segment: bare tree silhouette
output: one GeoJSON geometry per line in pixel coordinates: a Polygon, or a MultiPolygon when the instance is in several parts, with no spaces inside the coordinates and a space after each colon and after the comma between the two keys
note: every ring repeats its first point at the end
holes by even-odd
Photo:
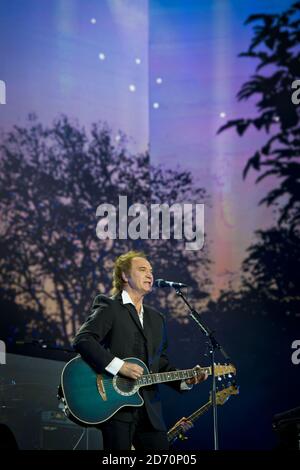
{"type": "Polygon", "coordinates": [[[298,268],[300,260],[300,240],[297,235],[291,236],[290,231],[281,227],[280,229],[276,228],[256,232],[258,241],[248,248],[248,257],[244,260],[243,267],[243,283],[244,287],[261,293],[278,304],[284,306],[284,310],[291,313],[298,313],[300,302],[300,281],[298,272],[298,268]]]}
{"type": "MultiPolygon", "coordinates": [[[[180,271],[180,279],[193,287],[209,285],[209,261],[207,247],[197,252],[184,250],[184,241],[174,240],[99,240],[96,235],[96,208],[105,201],[118,206],[118,195],[127,195],[128,205],[136,202],[148,204],[166,202],[170,205],[176,202],[202,203],[209,201],[205,189],[196,187],[189,172],[150,166],[149,154],[131,155],[126,149],[127,142],[125,135],[117,144],[113,139],[109,127],[105,124],[94,124],[89,132],[64,116],[57,119],[51,127],[44,127],[34,115],[30,115],[28,127],[16,127],[4,136],[0,149],[0,174],[1,196],[0,209],[2,222],[0,247],[1,259],[1,271],[0,278],[3,289],[13,291],[16,303],[37,312],[38,317],[56,321],[60,330],[60,343],[67,344],[81,322],[86,318],[93,298],[98,292],[108,292],[111,285],[111,271],[114,258],[123,252],[132,248],[145,250],[150,256],[159,275],[163,276],[180,271]]],[[[173,315],[180,317],[185,314],[183,309],[175,312],[176,300],[171,295],[166,299],[158,295],[156,299],[160,307],[173,307],[173,315]]],[[[201,302],[202,296],[194,290],[195,301],[201,302]]]]}
{"type": "Polygon", "coordinates": [[[281,14],[258,14],[252,15],[246,20],[246,24],[259,21],[261,24],[254,26],[254,34],[248,51],[240,54],[240,56],[258,59],[259,63],[256,68],[256,74],[242,86],[238,94],[238,100],[247,100],[258,94],[260,98],[256,105],[259,115],[254,118],[244,118],[228,121],[218,132],[234,127],[239,135],[243,136],[249,127],[254,126],[255,129],[264,131],[271,135],[266,141],[262,148],[258,149],[249,159],[244,170],[244,179],[251,168],[262,173],[255,182],[259,182],[270,175],[274,175],[281,179],[280,186],[273,189],[260,202],[271,206],[275,201],[281,203],[279,223],[287,222],[291,224],[291,229],[296,230],[300,220],[300,168],[299,164],[300,148],[300,130],[299,126],[300,108],[294,105],[291,99],[293,81],[299,77],[300,63],[299,45],[300,41],[300,22],[299,17],[300,5],[299,1],[281,14]],[[265,75],[258,73],[264,67],[267,71],[265,75]]]}

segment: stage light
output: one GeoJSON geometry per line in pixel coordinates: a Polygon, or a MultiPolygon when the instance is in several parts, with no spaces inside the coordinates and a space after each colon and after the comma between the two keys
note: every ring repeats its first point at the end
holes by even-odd
{"type": "Polygon", "coordinates": [[[141,59],[140,58],[136,58],[135,61],[135,62],[137,65],[141,64],[141,59]]]}
{"type": "Polygon", "coordinates": [[[161,84],[162,83],[162,79],[163,78],[160,77],[156,78],[156,82],[157,84],[161,84]]]}
{"type": "Polygon", "coordinates": [[[156,109],[158,109],[160,106],[158,102],[154,102],[153,104],[153,108],[156,109]]]}
{"type": "Polygon", "coordinates": [[[226,117],[226,113],[224,112],[222,112],[218,115],[222,118],[225,118],[226,117]]]}
{"type": "Polygon", "coordinates": [[[99,53],[99,59],[103,61],[103,59],[104,61],[106,57],[104,53],[100,52],[102,53],[99,53]]]}
{"type": "Polygon", "coordinates": [[[91,18],[90,22],[93,24],[96,24],[96,19],[95,18],[91,18]]]}
{"type": "Polygon", "coordinates": [[[135,92],[136,90],[136,88],[134,84],[131,84],[129,85],[129,89],[131,92],[135,92]]]}

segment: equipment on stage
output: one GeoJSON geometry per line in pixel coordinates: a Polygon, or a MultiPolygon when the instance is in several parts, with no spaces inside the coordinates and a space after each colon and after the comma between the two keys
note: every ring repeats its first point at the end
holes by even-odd
{"type": "MultiPolygon", "coordinates": [[[[227,362],[229,360],[229,356],[221,345],[216,339],[212,330],[208,326],[204,324],[200,314],[193,308],[187,299],[184,295],[181,290],[183,284],[179,283],[173,283],[168,280],[168,285],[174,288],[177,296],[181,298],[189,310],[189,315],[193,320],[199,328],[202,333],[206,336],[207,340],[207,344],[211,361],[212,388],[211,395],[212,399],[213,417],[214,450],[219,450],[218,435],[217,405],[216,400],[216,379],[215,381],[217,375],[215,369],[215,352],[219,351],[227,362]]],[[[202,292],[198,292],[198,297],[202,296],[202,292]]]]}
{"type": "Polygon", "coordinates": [[[274,430],[277,434],[279,440],[278,449],[287,450],[300,450],[300,407],[299,407],[274,415],[272,424],[274,430]]]}
{"type": "MultiPolygon", "coordinates": [[[[7,353],[7,364],[1,368],[0,383],[0,449],[8,449],[17,448],[21,450],[70,450],[75,447],[83,432],[82,428],[68,420],[60,408],[63,404],[58,403],[56,398],[57,384],[60,378],[61,370],[66,362],[56,361],[29,355],[7,353]]],[[[101,433],[97,430],[89,429],[88,449],[101,449],[101,433]]],[[[87,449],[87,437],[83,436],[76,448],[81,449],[87,449]]],[[[72,352],[72,356],[68,355],[68,360],[75,355],[72,352]]]]}
{"type": "Polygon", "coordinates": [[[153,285],[156,287],[162,288],[167,287],[180,288],[184,288],[188,286],[186,284],[170,281],[164,280],[162,279],[158,279],[154,281],[153,285]]]}
{"type": "MultiPolygon", "coordinates": [[[[196,367],[192,369],[178,370],[169,372],[151,373],[143,361],[137,358],[127,358],[123,360],[143,367],[144,373],[139,379],[135,380],[119,375],[113,376],[105,372],[98,374],[79,356],[66,363],[61,375],[61,385],[62,399],[65,406],[65,413],[72,420],[83,425],[97,425],[109,419],[119,410],[125,406],[142,406],[144,401],[139,393],[141,387],[155,384],[188,379],[197,376],[201,372],[207,372],[208,376],[212,374],[211,367],[196,367]]],[[[235,374],[236,370],[232,364],[226,365],[215,364],[214,369],[215,375],[220,376],[235,374]]]]}
{"type": "Polygon", "coordinates": [[[40,448],[50,450],[70,449],[75,450],[97,450],[101,448],[101,435],[99,429],[83,428],[77,425],[76,425],[67,418],[64,412],[58,409],[59,410],[52,410],[42,411],[41,416],[40,448]]]}
{"type": "MultiPolygon", "coordinates": [[[[239,388],[234,384],[227,387],[217,391],[216,396],[216,405],[222,405],[227,402],[230,396],[239,394],[239,388]]],[[[178,438],[182,440],[187,439],[186,435],[185,437],[186,432],[182,426],[179,421],[179,423],[174,425],[167,433],[169,442],[174,443],[178,438]]],[[[210,397],[208,402],[191,414],[191,415],[185,419],[193,423],[198,419],[206,412],[207,412],[212,405],[212,398],[210,392],[210,397]]]]}
{"type": "MultiPolygon", "coordinates": [[[[180,289],[188,287],[186,284],[178,282],[169,281],[162,279],[156,279],[153,284],[154,287],[159,288],[166,288],[164,287],[172,288],[180,290],[180,289]]],[[[206,292],[202,291],[198,291],[197,296],[198,299],[200,299],[208,297],[209,294],[206,292]]]]}

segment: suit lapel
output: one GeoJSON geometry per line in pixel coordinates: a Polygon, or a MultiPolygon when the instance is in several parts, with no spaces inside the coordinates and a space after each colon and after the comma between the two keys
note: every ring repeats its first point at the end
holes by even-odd
{"type": "Polygon", "coordinates": [[[122,300],[122,296],[120,292],[120,294],[114,296],[113,298],[119,301],[123,308],[126,308],[130,315],[132,319],[146,340],[147,341],[148,357],[150,357],[150,345],[152,345],[152,335],[151,318],[151,314],[148,309],[144,304],[143,327],[140,321],[136,310],[133,304],[127,303],[129,304],[123,304],[122,300]]]}
{"type": "Polygon", "coordinates": [[[138,316],[137,312],[133,304],[127,303],[129,304],[122,304],[122,305],[129,313],[132,319],[138,328],[139,330],[145,338],[146,339],[147,339],[143,328],[139,319],[138,316]]]}
{"type": "Polygon", "coordinates": [[[152,320],[151,315],[151,313],[148,308],[144,306],[144,315],[143,320],[144,330],[144,334],[147,340],[147,349],[148,355],[149,367],[151,368],[153,357],[152,359],[151,353],[153,342],[153,338],[152,334],[153,330],[151,320],[152,320]]]}
{"type": "Polygon", "coordinates": [[[148,307],[144,305],[143,328],[141,324],[136,310],[133,304],[123,304],[121,293],[112,297],[121,303],[121,307],[125,308],[128,312],[131,318],[136,325],[146,341],[147,352],[148,356],[148,362],[150,370],[154,359],[154,357],[152,353],[154,345],[153,336],[154,330],[155,332],[151,311],[148,307]]]}

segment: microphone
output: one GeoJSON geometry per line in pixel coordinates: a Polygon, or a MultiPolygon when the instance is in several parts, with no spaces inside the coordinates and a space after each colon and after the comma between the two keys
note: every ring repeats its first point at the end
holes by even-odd
{"type": "Polygon", "coordinates": [[[162,279],[158,279],[154,281],[154,286],[157,287],[161,288],[168,287],[172,287],[176,289],[185,288],[183,287],[188,287],[187,285],[182,283],[170,281],[167,281],[162,279]]]}

